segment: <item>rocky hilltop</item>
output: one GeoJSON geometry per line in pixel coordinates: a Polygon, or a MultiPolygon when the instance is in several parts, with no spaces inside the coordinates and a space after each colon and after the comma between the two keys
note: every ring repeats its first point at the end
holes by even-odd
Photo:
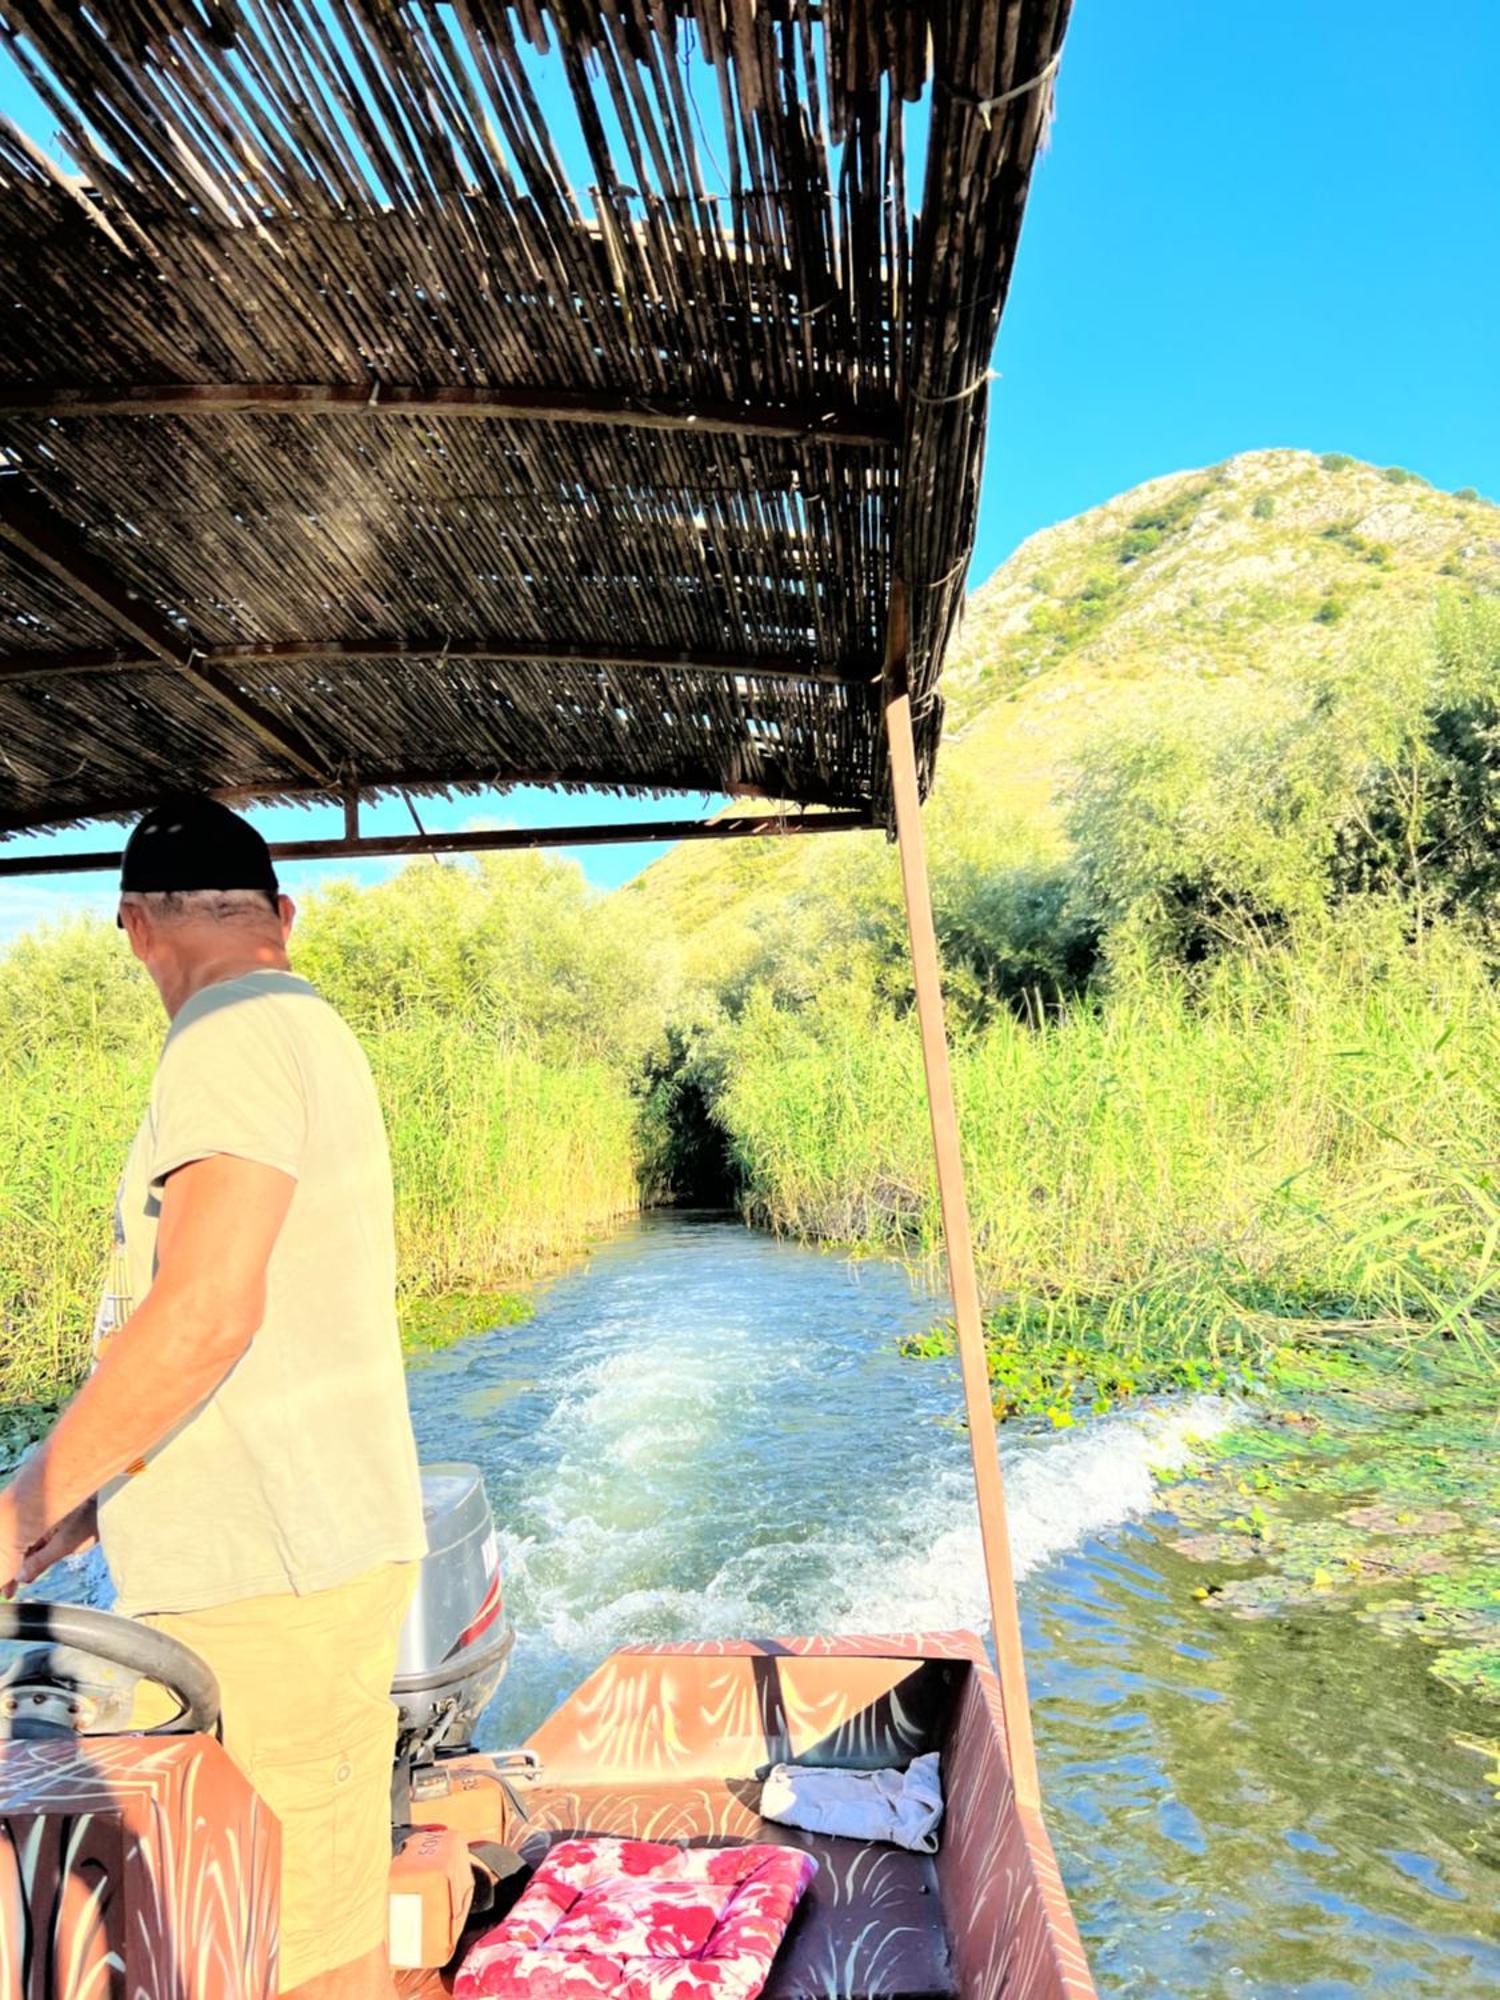
{"type": "MultiPolygon", "coordinates": [[[[1343,455],[1280,449],[1244,453],[1215,466],[1163,476],[1028,539],[971,597],[943,681],[949,709],[936,795],[962,784],[979,787],[995,811],[1051,831],[1073,759],[1090,732],[1190,687],[1195,700],[1222,686],[1227,709],[1318,663],[1369,660],[1372,673],[1390,636],[1430,618],[1442,592],[1489,594],[1500,590],[1500,509],[1470,489],[1442,492],[1401,467],[1376,468],[1343,455]]],[[[730,943],[757,911],[809,887],[843,842],[831,841],[679,848],[624,891],[701,965],[730,943]]]]}

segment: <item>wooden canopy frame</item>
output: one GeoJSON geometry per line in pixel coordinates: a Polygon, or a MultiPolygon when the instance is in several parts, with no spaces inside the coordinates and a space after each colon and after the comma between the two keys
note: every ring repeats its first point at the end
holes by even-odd
{"type": "Polygon", "coordinates": [[[267,800],[541,784],[783,800],[893,823],[881,695],[888,609],[898,579],[909,596],[907,661],[919,794],[929,787],[943,716],[937,681],[973,538],[990,355],[1049,102],[1069,0],[489,0],[455,12],[441,0],[215,0],[212,6],[0,0],[9,46],[57,125],[64,162],[0,120],[0,834],[135,814],[180,786],[267,800]],[[576,192],[559,132],[570,100],[588,186],[576,192]],[[909,167],[908,105],[923,104],[921,186],[909,167]],[[543,104],[536,66],[545,54],[563,91],[543,104]]]}
{"type": "MultiPolygon", "coordinates": [[[[359,833],[358,801],[351,799],[346,810],[346,829],[343,836],[271,843],[273,859],[291,863],[343,859],[403,860],[421,857],[642,843],[661,844],[850,832],[869,828],[867,815],[847,812],[812,814],[767,813],[695,819],[592,823],[373,836],[359,833]]],[[[124,850],[113,849],[0,857],[0,878],[67,875],[119,871],[124,850]]]]}
{"type": "MultiPolygon", "coordinates": [[[[1014,1799],[1037,1867],[1053,1872],[1039,1794],[921,822],[943,720],[938,678],[973,544],[991,355],[1067,18],[1065,0],[493,0],[458,51],[439,0],[369,8],[354,0],[217,0],[211,9],[0,0],[0,16],[75,161],[66,171],[11,127],[0,133],[0,580],[0,836],[135,812],[184,782],[240,799],[343,801],[345,837],[281,846],[294,859],[891,829],[897,838],[1014,1799]],[[785,801],[810,813],[376,839],[359,834],[361,798],[528,783],[785,801]],[[590,220],[567,187],[530,84],[531,55],[556,47],[596,178],[590,220]],[[728,177],[727,221],[707,191],[682,64],[689,31],[717,91],[728,177]],[[923,97],[929,110],[921,209],[907,215],[901,106],[923,97]]],[[[112,866],[99,852],[0,859],[0,876],[112,866]]]]}

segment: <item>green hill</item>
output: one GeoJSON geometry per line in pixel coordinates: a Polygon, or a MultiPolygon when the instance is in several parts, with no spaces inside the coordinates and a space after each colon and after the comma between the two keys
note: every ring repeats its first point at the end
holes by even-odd
{"type": "MultiPolygon", "coordinates": [[[[939,850],[955,795],[968,821],[976,810],[1039,851],[1063,841],[1059,810],[1081,753],[1105,731],[1185,701],[1239,712],[1275,702],[1291,683],[1380,655],[1396,636],[1426,625],[1441,595],[1491,594],[1500,589],[1500,510],[1471,491],[1444,493],[1399,468],[1378,469],[1341,456],[1275,450],[1243,454],[1212,468],[1164,476],[1027,540],[972,597],[944,678],[949,713],[934,799],[939,850]]],[[[765,921],[840,869],[840,853],[867,836],[678,849],[621,892],[649,932],[678,939],[684,978],[717,982],[752,954],[765,921]]]]}

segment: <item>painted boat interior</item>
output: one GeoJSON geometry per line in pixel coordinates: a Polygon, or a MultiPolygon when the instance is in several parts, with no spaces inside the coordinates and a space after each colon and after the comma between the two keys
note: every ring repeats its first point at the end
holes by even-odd
{"type": "MultiPolygon", "coordinates": [[[[627,1650],[612,1656],[529,1740],[538,1771],[515,1785],[515,1807],[506,1806],[502,1837],[534,1864],[560,1839],[582,1833],[707,1844],[767,1841],[805,1847],[821,1864],[764,1989],[772,2000],[986,2000],[1007,1992],[1038,2000],[1077,2000],[1093,1991],[1045,1831],[1013,1798],[997,1687],[976,1637],[950,1634],[862,1640],[799,1640],[627,1650]],[[761,1818],[758,1808],[762,1776],[777,1761],[871,1770],[905,1763],[934,1749],[941,1753],[946,1805],[939,1852],[931,1857],[876,1843],[808,1835],[761,1818]]],[[[403,1994],[436,1996],[451,1990],[451,1974],[407,1973],[399,1981],[403,1994]]]]}
{"type": "MultiPolygon", "coordinates": [[[[764,1990],[775,2000],[966,2000],[1083,2000],[1094,1991],[1040,1817],[1016,1800],[1006,1751],[1000,1691],[977,1638],[958,1633],[894,1638],[715,1643],[618,1651],[529,1739],[535,1768],[482,1789],[494,1804],[483,1831],[536,1864],[560,1838],[584,1833],[705,1844],[769,1841],[808,1848],[820,1863],[764,1990]],[[762,1819],[761,1784],[771,1764],[789,1761],[859,1770],[901,1766],[932,1750],[940,1753],[947,1809],[935,1857],[874,1843],[806,1835],[762,1819]]],[[[69,2000],[118,1991],[117,1972],[131,1993],[258,1994],[268,1990],[275,1939],[279,1828],[211,1737],[127,1735],[9,1743],[0,1748],[0,1891],[13,1917],[0,1926],[0,2000],[69,2000]]],[[[403,1994],[436,1997],[451,1990],[451,1971],[400,1974],[403,1994]]]]}

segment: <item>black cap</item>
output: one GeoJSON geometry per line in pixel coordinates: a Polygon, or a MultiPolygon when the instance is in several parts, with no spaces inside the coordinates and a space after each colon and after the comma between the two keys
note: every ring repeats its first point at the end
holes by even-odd
{"type": "Polygon", "coordinates": [[[249,822],[210,796],[186,795],[162,801],[139,822],[127,840],[122,859],[120,893],[258,890],[274,899],[280,891],[267,842],[249,822]]]}

